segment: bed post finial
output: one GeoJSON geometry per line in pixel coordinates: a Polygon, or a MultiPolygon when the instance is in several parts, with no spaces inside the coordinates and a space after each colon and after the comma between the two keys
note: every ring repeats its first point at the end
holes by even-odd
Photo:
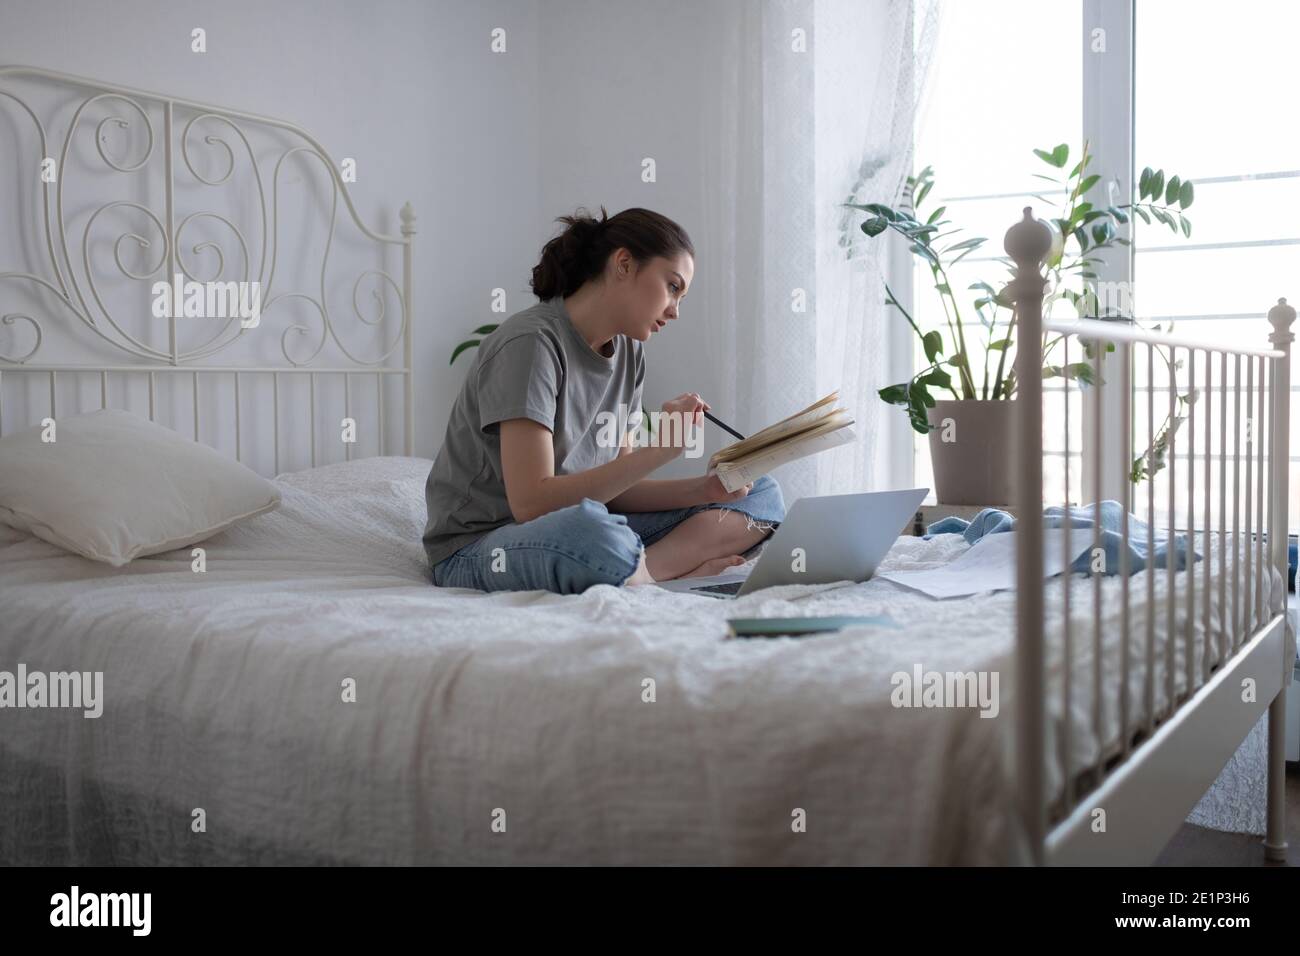
{"type": "Polygon", "coordinates": [[[1271,308],[1268,314],[1268,319],[1274,330],[1270,335],[1270,341],[1277,346],[1294,341],[1294,334],[1289,331],[1297,316],[1296,309],[1288,304],[1286,297],[1278,298],[1277,304],[1271,308]]]}
{"type": "Polygon", "coordinates": [[[1011,227],[1004,237],[1004,247],[1017,266],[1011,287],[1018,346],[1014,367],[1017,384],[1013,422],[1016,454],[1008,465],[1014,468],[1016,591],[1016,776],[1019,820],[1029,863],[1044,863],[1046,827],[1044,747],[1045,741],[1045,674],[1043,640],[1044,633],[1042,475],[1042,309],[1045,285],[1040,266],[1053,245],[1051,228],[1033,217],[1032,207],[1025,206],[1022,220],[1011,227]]]}
{"type": "Polygon", "coordinates": [[[410,237],[416,234],[415,222],[417,218],[411,204],[408,200],[401,208],[399,215],[401,220],[401,235],[410,237]]]}
{"type": "MultiPolygon", "coordinates": [[[[1011,227],[1007,232],[1004,239],[1004,249],[1022,270],[1027,263],[1036,274],[1043,259],[1052,247],[1052,236],[1050,228],[1044,223],[1035,219],[1030,206],[1024,206],[1022,220],[1011,227]]],[[[1016,277],[1020,277],[1019,270],[1016,277]]]]}

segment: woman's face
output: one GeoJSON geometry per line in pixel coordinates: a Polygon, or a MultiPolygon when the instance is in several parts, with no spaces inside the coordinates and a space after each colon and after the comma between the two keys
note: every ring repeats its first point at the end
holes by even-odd
{"type": "MultiPolygon", "coordinates": [[[[630,281],[620,284],[625,291],[622,333],[644,342],[665,327],[668,322],[677,318],[679,306],[693,280],[694,262],[690,254],[680,253],[672,257],[654,257],[637,270],[635,261],[628,256],[629,271],[636,270],[630,281]]],[[[625,249],[616,252],[617,257],[628,255],[625,249]]]]}

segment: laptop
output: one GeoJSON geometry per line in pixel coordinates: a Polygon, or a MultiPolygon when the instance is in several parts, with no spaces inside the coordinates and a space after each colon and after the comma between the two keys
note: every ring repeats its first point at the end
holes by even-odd
{"type": "Polygon", "coordinates": [[[741,596],[763,588],[786,584],[820,584],[844,580],[856,582],[868,581],[901,532],[908,527],[930,489],[916,489],[800,498],[796,500],[751,569],[729,571],[714,576],[671,579],[655,583],[664,589],[725,599],[741,596]]]}

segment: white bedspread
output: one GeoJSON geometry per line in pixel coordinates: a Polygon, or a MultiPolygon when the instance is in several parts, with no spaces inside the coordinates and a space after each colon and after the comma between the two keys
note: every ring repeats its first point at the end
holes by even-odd
{"type": "MultiPolygon", "coordinates": [[[[986,863],[1010,859],[1006,747],[1014,728],[1013,597],[1006,593],[938,603],[882,580],[853,585],[778,587],[730,602],[642,587],[595,587],[580,595],[476,592],[432,587],[421,547],[427,460],[384,457],[281,476],[282,507],[205,542],[207,571],[195,574],[188,550],[141,559],[120,570],[85,560],[26,535],[0,530],[0,669],[103,671],[105,704],[99,720],[57,710],[0,710],[0,794],[7,825],[0,829],[0,862],[720,863],[986,863]],[[982,720],[975,709],[894,708],[891,675],[923,670],[1000,672],[999,717],[982,720]],[[889,613],[904,629],[856,629],[809,639],[723,640],[727,616],[889,613]],[[355,681],[356,702],[341,699],[348,680],[355,681]],[[199,808],[207,830],[193,832],[199,808]]],[[[921,567],[947,561],[967,547],[959,536],[898,540],[885,566],[921,567]]],[[[1078,687],[1090,687],[1091,584],[1073,585],[1078,687]]],[[[1074,712],[1077,763],[1096,756],[1090,701],[1076,695],[1074,712]]],[[[1049,641],[1050,713],[1059,721],[1060,641],[1049,641]]],[[[1107,621],[1118,613],[1119,580],[1105,581],[1107,621]]],[[[1103,726],[1110,745],[1118,740],[1113,697],[1103,726]]],[[[1135,608],[1146,594],[1141,575],[1131,579],[1135,608]]],[[[1139,665],[1131,678],[1134,701],[1142,701],[1139,665]]],[[[1281,582],[1274,573],[1272,604],[1280,606],[1281,582]]],[[[1144,643],[1134,640],[1133,660],[1145,660],[1144,643]]]]}

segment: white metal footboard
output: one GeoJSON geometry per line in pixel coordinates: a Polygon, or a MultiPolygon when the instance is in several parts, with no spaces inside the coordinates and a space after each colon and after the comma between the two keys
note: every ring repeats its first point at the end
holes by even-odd
{"type": "MultiPolygon", "coordinates": [[[[1265,711],[1269,714],[1267,858],[1284,859],[1284,696],[1295,656],[1294,636],[1285,626],[1291,326],[1297,313],[1282,300],[1269,312],[1271,349],[1234,347],[1144,331],[1131,324],[1099,321],[1043,322],[1043,261],[1052,243],[1049,229],[1027,208],[1004,242],[1017,268],[1013,289],[1018,342],[1032,343],[1059,336],[1067,370],[1072,346],[1096,382],[1119,388],[1119,420],[1105,420],[1101,387],[1084,388],[1092,490],[1102,488],[1102,450],[1108,438],[1126,449],[1134,448],[1134,398],[1145,394],[1146,422],[1136,426],[1151,444],[1143,461],[1124,454],[1117,576],[1066,574],[1044,581],[1045,504],[1061,504],[1068,525],[1072,493],[1067,463],[1063,488],[1043,488],[1043,364],[1038,348],[1022,348],[1017,355],[1017,525],[1016,766],[1019,819],[1028,857],[1035,863],[1151,863],[1265,711]],[[1146,544],[1145,568],[1131,575],[1129,546],[1146,544]],[[1103,626],[1103,608],[1123,607],[1118,628],[1103,626]],[[1134,390],[1134,362],[1147,364],[1146,388],[1134,390]],[[1148,518],[1142,537],[1133,536],[1129,513],[1148,518]],[[1168,364],[1168,381],[1155,385],[1156,355],[1168,364]],[[1168,535],[1163,568],[1149,557],[1168,535]],[[1168,501],[1158,514],[1155,495],[1161,483],[1168,501]],[[1130,481],[1130,469],[1145,468],[1143,485],[1130,481]],[[1167,406],[1167,428],[1157,430],[1156,416],[1167,406]],[[1183,536],[1185,557],[1180,557],[1174,534],[1183,536]],[[1186,507],[1179,521],[1178,497],[1185,494],[1186,507]],[[1080,733],[1076,713],[1088,718],[1080,733]],[[1186,364],[1185,384],[1176,371],[1186,364]]],[[[1100,507],[1092,509],[1092,559],[1104,559],[1100,507]]],[[[1070,373],[1066,373],[1065,455],[1069,462],[1070,373]]],[[[1061,536],[1067,564],[1072,560],[1068,534],[1061,536]]]]}

